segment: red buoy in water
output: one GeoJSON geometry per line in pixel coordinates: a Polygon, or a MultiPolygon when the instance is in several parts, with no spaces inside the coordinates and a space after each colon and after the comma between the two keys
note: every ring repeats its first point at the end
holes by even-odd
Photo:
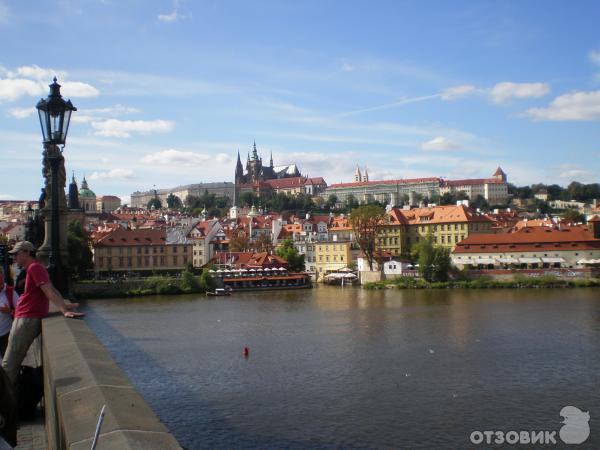
{"type": "Polygon", "coordinates": [[[249,357],[249,349],[248,347],[244,347],[243,354],[244,357],[247,358],[249,357]]]}

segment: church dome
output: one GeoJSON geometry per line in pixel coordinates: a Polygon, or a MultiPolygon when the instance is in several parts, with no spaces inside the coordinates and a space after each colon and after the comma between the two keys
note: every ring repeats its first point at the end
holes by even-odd
{"type": "Polygon", "coordinates": [[[90,189],[89,189],[85,176],[82,181],[81,187],[79,191],[79,197],[82,198],[95,198],[96,194],[90,189]]]}

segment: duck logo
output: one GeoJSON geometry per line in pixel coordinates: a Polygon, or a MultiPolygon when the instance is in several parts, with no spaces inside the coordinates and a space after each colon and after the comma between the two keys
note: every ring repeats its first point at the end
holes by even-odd
{"type": "Polygon", "coordinates": [[[560,430],[559,435],[562,441],[566,444],[580,444],[586,441],[590,433],[589,423],[590,417],[589,412],[582,412],[579,408],[572,406],[566,406],[560,410],[560,415],[565,419],[560,423],[564,424],[560,430]]]}

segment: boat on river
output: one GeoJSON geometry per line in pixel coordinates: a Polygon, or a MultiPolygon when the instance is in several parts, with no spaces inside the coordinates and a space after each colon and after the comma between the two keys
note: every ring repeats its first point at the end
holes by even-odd
{"type": "Polygon", "coordinates": [[[231,295],[231,289],[217,288],[213,291],[206,291],[206,295],[209,296],[227,296],[231,295]]]}

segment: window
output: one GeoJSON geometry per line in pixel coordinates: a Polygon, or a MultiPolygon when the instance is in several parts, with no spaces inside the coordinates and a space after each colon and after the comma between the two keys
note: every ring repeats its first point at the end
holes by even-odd
{"type": "Polygon", "coordinates": [[[127,261],[128,267],[132,267],[132,257],[128,256],[130,257],[127,257],[127,261]]]}
{"type": "Polygon", "coordinates": [[[119,266],[122,267],[124,266],[124,259],[123,257],[119,257],[119,266]]]}
{"type": "Polygon", "coordinates": [[[139,256],[142,252],[142,248],[141,247],[137,247],[137,253],[139,256]]]}
{"type": "Polygon", "coordinates": [[[102,266],[104,262],[104,257],[99,257],[99,266],[102,266]]]}
{"type": "Polygon", "coordinates": [[[164,253],[164,246],[160,246],[160,253],[164,253]]]}
{"type": "Polygon", "coordinates": [[[139,256],[137,258],[137,266],[140,266],[141,268],[142,262],[142,258],[143,257],[139,256]]]}
{"type": "Polygon", "coordinates": [[[174,245],[173,248],[173,253],[177,253],[178,246],[176,245],[174,245]]]}
{"type": "Polygon", "coordinates": [[[173,255],[172,258],[173,265],[177,265],[177,259],[178,259],[177,255],[173,255]]]}
{"type": "Polygon", "coordinates": [[[157,252],[157,248],[155,247],[153,247],[153,253],[156,254],[157,252]]]}

